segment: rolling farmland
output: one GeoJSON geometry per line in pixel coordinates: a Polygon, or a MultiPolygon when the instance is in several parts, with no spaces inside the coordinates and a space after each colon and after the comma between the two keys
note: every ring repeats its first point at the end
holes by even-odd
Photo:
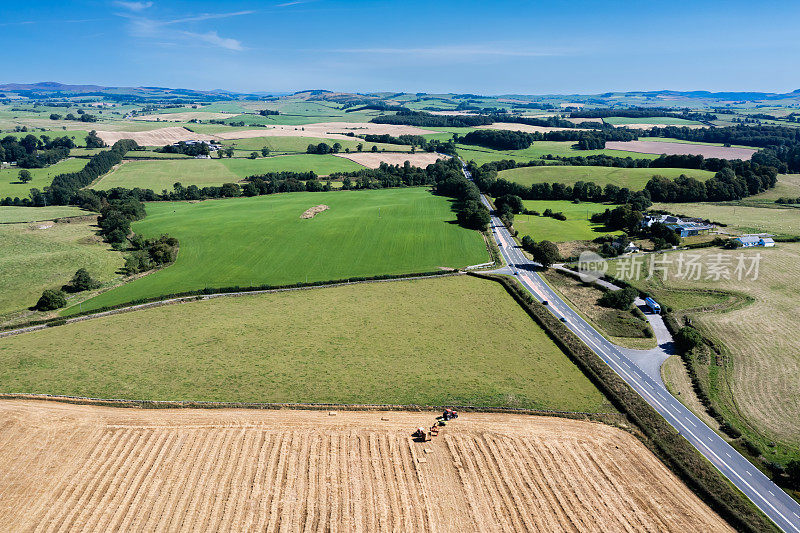
{"type": "MultiPolygon", "coordinates": [[[[722,355],[705,361],[700,372],[716,403],[726,415],[739,420],[740,427],[752,440],[762,443],[763,452],[784,461],[800,455],[800,428],[796,422],[800,417],[796,377],[800,371],[798,336],[783,334],[800,328],[797,302],[800,297],[796,281],[800,273],[800,245],[793,243],[780,243],[773,248],[749,249],[741,252],[746,259],[761,254],[757,280],[738,281],[735,270],[740,252],[726,251],[721,253],[729,259],[728,279],[676,279],[674,262],[671,271],[673,275],[664,280],[660,274],[650,280],[635,281],[636,286],[651,292],[660,301],[675,308],[680,313],[689,313],[696,327],[726,347],[722,355]],[[741,297],[732,302],[698,299],[694,295],[702,295],[706,289],[733,291],[754,299],[749,305],[742,305],[741,297]],[[733,310],[727,310],[731,303],[735,303],[733,310]],[[771,441],[779,446],[766,446],[771,441]]],[[[700,264],[707,264],[715,259],[721,250],[712,248],[694,252],[700,264]]],[[[678,256],[675,252],[664,255],[666,259],[676,261],[678,256]]],[[[612,261],[612,273],[617,263],[612,261]]]]}
{"type": "Polygon", "coordinates": [[[0,391],[21,391],[101,397],[227,401],[368,403],[432,405],[452,404],[588,412],[615,412],[607,400],[498,284],[470,277],[454,277],[385,282],[215,299],[125,313],[0,339],[0,391]],[[442,372],[455,365],[458,372],[442,372]]]}
{"type": "Polygon", "coordinates": [[[433,195],[424,188],[317,193],[300,193],[203,201],[199,203],[159,202],[147,204],[148,217],[132,225],[134,231],[148,237],[168,233],[180,240],[180,251],[175,264],[101,295],[83,305],[86,309],[127,302],[135,299],[210,287],[251,286],[265,284],[280,285],[305,281],[326,281],[350,277],[430,271],[442,267],[460,267],[487,262],[488,252],[480,234],[450,223],[455,217],[446,198],[433,195]],[[320,204],[330,205],[330,209],[310,220],[301,220],[300,215],[308,208],[320,204]]]}
{"type": "Polygon", "coordinates": [[[37,188],[41,190],[49,186],[56,175],[63,173],[76,172],[82,170],[85,166],[88,160],[79,158],[68,158],[48,167],[35,169],[28,169],[32,178],[31,182],[25,183],[19,182],[18,176],[21,169],[17,168],[7,168],[0,170],[0,199],[7,197],[17,197],[24,198],[28,197],[31,188],[37,188]]]}
{"type": "Polygon", "coordinates": [[[44,289],[57,288],[69,281],[78,268],[87,268],[96,279],[105,282],[115,278],[115,271],[123,265],[122,254],[111,250],[94,233],[95,217],[89,219],[64,223],[43,222],[0,225],[0,316],[25,309],[35,304],[44,289]]]}
{"type": "Polygon", "coordinates": [[[377,412],[339,412],[335,417],[319,411],[171,410],[131,410],[34,402],[2,401],[0,410],[6,422],[0,429],[6,453],[0,456],[0,528],[20,530],[67,531],[80,527],[96,530],[162,531],[323,530],[388,531],[673,531],[730,531],[729,527],[670,473],[639,441],[625,432],[599,424],[561,419],[508,415],[464,414],[431,442],[423,444],[408,438],[412,428],[432,421],[433,413],[377,412]]]}
{"type": "Polygon", "coordinates": [[[106,190],[116,187],[132,188],[136,187],[152,189],[158,193],[163,189],[171,190],[175,182],[180,182],[185,186],[194,184],[199,187],[208,186],[218,186],[228,182],[237,182],[248,176],[280,171],[308,172],[313,171],[320,175],[358,170],[364,167],[352,161],[332,155],[318,155],[298,154],[252,159],[237,158],[225,159],[190,159],[147,161],[127,161],[90,187],[99,190],[106,190]]]}
{"type": "Polygon", "coordinates": [[[562,212],[568,219],[561,221],[550,217],[530,215],[516,215],[514,221],[514,226],[519,232],[520,236],[529,235],[536,241],[547,240],[554,242],[561,242],[583,240],[591,240],[605,234],[618,234],[622,232],[606,230],[605,225],[592,223],[589,219],[592,214],[614,207],[600,203],[584,202],[575,204],[567,200],[557,200],[553,201],[545,200],[524,200],[524,205],[526,209],[543,213],[546,209],[550,209],[554,212],[562,212]]]}
{"type": "Polygon", "coordinates": [[[800,209],[789,207],[779,207],[773,203],[766,207],[760,207],[731,203],[655,203],[651,209],[661,209],[678,215],[708,219],[714,222],[728,225],[725,229],[745,233],[770,232],[781,235],[800,236],[800,209]]]}

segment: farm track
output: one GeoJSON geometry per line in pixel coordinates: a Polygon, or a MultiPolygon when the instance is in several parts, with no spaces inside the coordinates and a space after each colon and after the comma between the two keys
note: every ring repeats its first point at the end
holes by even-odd
{"type": "Polygon", "coordinates": [[[727,530],[727,526],[683,485],[633,436],[608,426],[581,421],[499,414],[466,414],[449,424],[431,443],[415,443],[408,437],[410,429],[433,421],[432,413],[382,412],[338,412],[334,417],[320,411],[174,410],[137,410],[31,401],[1,401],[0,406],[0,529],[43,532],[117,530],[134,531],[242,530],[289,531],[644,531],[727,530]]]}

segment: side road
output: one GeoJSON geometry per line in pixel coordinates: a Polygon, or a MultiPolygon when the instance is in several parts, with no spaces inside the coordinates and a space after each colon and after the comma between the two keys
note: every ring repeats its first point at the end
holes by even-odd
{"type": "MultiPolygon", "coordinates": [[[[565,325],[671,425],[782,530],[788,532],[800,533],[800,504],[788,495],[668,392],[661,382],[655,380],[618,347],[602,336],[576,312],[563,301],[541,278],[536,270],[540,266],[527,258],[518,247],[511,235],[497,216],[491,216],[492,231],[511,272],[525,288],[539,301],[548,301],[548,310],[565,325]]],[[[491,210],[491,203],[483,196],[482,202],[491,210]]],[[[471,179],[469,172],[464,168],[465,177],[471,179]]]]}

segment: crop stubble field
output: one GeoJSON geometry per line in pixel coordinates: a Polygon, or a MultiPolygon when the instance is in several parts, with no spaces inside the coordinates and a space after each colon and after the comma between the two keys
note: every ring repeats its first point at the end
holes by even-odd
{"type": "Polygon", "coordinates": [[[142,531],[297,531],[301,530],[394,531],[731,531],[728,527],[631,435],[602,424],[562,419],[499,414],[463,414],[430,443],[414,443],[408,436],[413,428],[433,421],[433,413],[381,412],[338,412],[335,417],[319,411],[173,410],[132,410],[42,402],[2,401],[0,439],[6,452],[0,458],[0,528],[21,531],[113,530],[142,531]]]}
{"type": "MultiPolygon", "coordinates": [[[[679,310],[698,305],[715,304],[687,297],[684,292],[711,289],[744,293],[754,299],[753,303],[725,312],[723,302],[721,311],[703,312],[690,312],[694,324],[706,334],[723,343],[729,352],[730,362],[719,369],[710,383],[713,397],[720,401],[724,408],[757,430],[765,442],[773,441],[780,445],[775,448],[764,446],[764,450],[785,460],[787,455],[797,455],[800,448],[800,403],[797,396],[797,377],[800,372],[800,344],[796,335],[790,333],[798,330],[800,291],[796,282],[800,274],[800,243],[778,243],[774,248],[737,251],[723,251],[711,248],[690,253],[699,255],[699,264],[710,264],[721,252],[733,274],[740,252],[746,259],[746,267],[756,254],[760,254],[758,279],[738,281],[735,275],[718,281],[712,279],[686,280],[669,276],[665,282],[659,272],[652,280],[635,282],[636,286],[651,292],[658,300],[679,310]]],[[[673,261],[672,274],[677,253],[664,254],[665,259],[673,261]]],[[[617,262],[611,262],[612,273],[617,262]]]]}

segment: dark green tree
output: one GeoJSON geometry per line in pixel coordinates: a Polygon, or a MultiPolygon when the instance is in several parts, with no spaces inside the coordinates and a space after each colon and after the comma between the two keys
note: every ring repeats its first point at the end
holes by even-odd
{"type": "Polygon", "coordinates": [[[58,309],[66,306],[66,296],[62,291],[55,289],[46,289],[42,294],[35,307],[36,310],[43,311],[48,311],[58,309]]]}

